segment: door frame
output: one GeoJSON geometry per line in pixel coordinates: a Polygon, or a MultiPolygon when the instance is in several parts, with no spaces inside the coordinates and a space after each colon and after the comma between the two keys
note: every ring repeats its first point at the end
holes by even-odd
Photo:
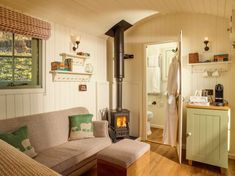
{"type": "Polygon", "coordinates": [[[179,75],[179,94],[177,106],[178,110],[178,137],[177,135],[178,141],[176,146],[178,157],[179,162],[181,165],[182,161],[182,143],[183,137],[182,133],[183,125],[183,109],[184,99],[182,94],[183,90],[182,87],[183,89],[182,82],[183,84],[182,73],[182,42],[183,44],[182,37],[182,31],[181,29],[178,41],[179,45],[178,44],[179,56],[179,75]]]}
{"type": "Polygon", "coordinates": [[[170,40],[168,41],[162,41],[154,42],[144,43],[143,49],[144,51],[142,63],[143,76],[142,78],[143,82],[142,86],[143,84],[142,91],[143,89],[142,99],[143,103],[142,104],[142,122],[142,132],[141,130],[142,137],[141,135],[142,140],[146,141],[147,139],[146,127],[147,123],[147,106],[148,108],[147,101],[147,61],[146,57],[147,57],[146,53],[146,49],[148,45],[155,45],[167,43],[177,43],[180,41],[174,40],[170,40]]]}
{"type": "MultiPolygon", "coordinates": [[[[174,43],[172,42],[178,43],[178,49],[180,50],[179,55],[180,72],[179,74],[180,80],[179,91],[179,95],[177,107],[180,107],[181,109],[178,108],[178,129],[177,131],[178,141],[176,145],[176,149],[178,156],[179,163],[181,164],[182,160],[182,117],[183,109],[182,111],[183,106],[182,87],[182,63],[182,31],[180,31],[180,38],[177,39],[179,40],[172,40],[168,41],[158,42],[145,43],[144,46],[144,57],[142,65],[143,73],[143,78],[142,76],[143,84],[143,88],[142,86],[143,91],[142,100],[143,100],[142,115],[143,119],[142,122],[142,138],[143,140],[147,140],[146,126],[147,126],[147,105],[148,107],[147,100],[147,61],[146,56],[147,58],[146,52],[148,44],[149,45],[169,43],[174,43]]],[[[166,145],[164,144],[163,144],[161,145],[166,145]]]]}

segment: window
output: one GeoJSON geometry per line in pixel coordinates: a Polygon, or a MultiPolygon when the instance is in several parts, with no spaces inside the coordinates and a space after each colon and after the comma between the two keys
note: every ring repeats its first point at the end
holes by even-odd
{"type": "Polygon", "coordinates": [[[41,81],[42,83],[42,41],[39,39],[33,38],[26,36],[21,35],[8,32],[4,32],[0,31],[0,88],[3,88],[7,89],[12,88],[41,88],[42,86],[41,81]]]}

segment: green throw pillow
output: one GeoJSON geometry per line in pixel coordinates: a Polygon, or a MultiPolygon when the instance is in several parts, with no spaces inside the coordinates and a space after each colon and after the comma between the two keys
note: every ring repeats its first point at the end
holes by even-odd
{"type": "Polygon", "coordinates": [[[70,126],[70,135],[69,139],[72,140],[76,139],[80,139],[94,137],[93,134],[92,119],[93,115],[91,114],[81,114],[77,115],[69,116],[70,126]]]}
{"type": "Polygon", "coordinates": [[[0,139],[4,141],[13,146],[22,152],[31,157],[35,157],[37,154],[31,144],[28,138],[27,130],[27,126],[24,126],[11,133],[4,133],[0,134],[0,139]]]}

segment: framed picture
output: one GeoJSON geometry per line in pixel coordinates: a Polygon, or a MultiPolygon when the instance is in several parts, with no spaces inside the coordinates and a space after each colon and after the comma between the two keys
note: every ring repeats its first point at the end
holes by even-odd
{"type": "Polygon", "coordinates": [[[87,91],[87,85],[83,84],[80,84],[79,87],[79,91],[87,91]]]}

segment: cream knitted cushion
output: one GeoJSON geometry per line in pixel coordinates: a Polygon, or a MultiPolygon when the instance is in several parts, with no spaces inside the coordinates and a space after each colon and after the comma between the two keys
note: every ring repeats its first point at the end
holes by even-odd
{"type": "Polygon", "coordinates": [[[109,133],[108,135],[108,121],[93,121],[93,135],[96,137],[108,137],[109,133]]]}

